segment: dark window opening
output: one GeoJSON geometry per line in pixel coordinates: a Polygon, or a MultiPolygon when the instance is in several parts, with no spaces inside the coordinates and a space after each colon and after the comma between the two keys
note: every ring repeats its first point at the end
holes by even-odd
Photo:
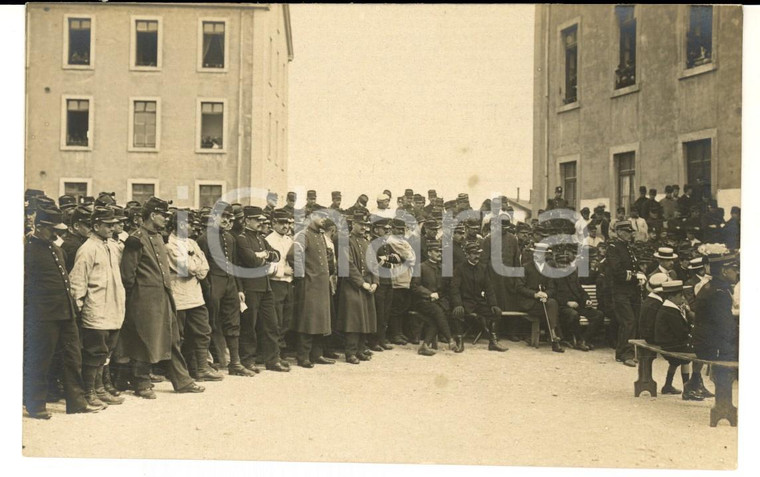
{"type": "Polygon", "coordinates": [[[223,149],[223,131],[224,109],[224,104],[220,103],[202,102],[201,107],[201,148],[206,149],[223,149]]]}
{"type": "Polygon", "coordinates": [[[616,89],[627,87],[636,83],[636,19],[634,16],[634,6],[627,5],[615,6],[619,30],[619,63],[615,73],[616,77],[615,84],[616,89]]]}
{"type": "Polygon", "coordinates": [[[134,108],[133,131],[133,147],[137,147],[156,148],[156,114],[157,109],[155,101],[134,101],[134,108]]]}
{"type": "Polygon", "coordinates": [[[713,6],[690,6],[689,27],[687,34],[686,59],[686,67],[691,68],[712,62],[712,30],[713,6]]]}
{"type": "Polygon", "coordinates": [[[562,31],[562,37],[565,53],[565,94],[563,100],[566,105],[577,101],[577,67],[578,57],[577,34],[577,25],[562,31]]]}
{"type": "Polygon", "coordinates": [[[614,160],[617,170],[617,198],[616,207],[625,207],[626,214],[630,213],[632,203],[635,198],[635,152],[628,152],[614,155],[614,160]]]}
{"type": "Polygon", "coordinates": [[[89,145],[89,100],[67,100],[66,133],[66,146],[81,146],[85,147],[89,145]]]}
{"type": "Polygon", "coordinates": [[[83,182],[64,182],[64,195],[70,195],[76,198],[78,204],[80,202],[81,198],[87,196],[87,183],[83,182]]]}
{"type": "Polygon", "coordinates": [[[132,183],[132,200],[138,201],[143,205],[150,197],[155,196],[155,184],[142,184],[132,183]]]}
{"type": "Polygon", "coordinates": [[[711,139],[704,139],[695,141],[684,143],[685,150],[688,182],[693,188],[693,198],[698,199],[711,196],[711,139]]]}
{"type": "Polygon", "coordinates": [[[222,185],[199,185],[199,207],[213,207],[216,203],[222,196],[222,185]]]}
{"type": "Polygon", "coordinates": [[[564,193],[564,197],[569,206],[577,207],[577,165],[575,161],[560,164],[560,170],[564,193]]]}
{"type": "Polygon", "coordinates": [[[225,26],[224,22],[203,22],[203,51],[202,62],[204,68],[224,68],[225,52],[225,26]]]}
{"type": "Polygon", "coordinates": [[[69,18],[69,25],[68,65],[90,65],[91,24],[91,20],[86,18],[69,18]]]}
{"type": "Polygon", "coordinates": [[[158,59],[158,21],[154,21],[138,20],[136,24],[135,66],[139,66],[156,67],[158,59]]]}

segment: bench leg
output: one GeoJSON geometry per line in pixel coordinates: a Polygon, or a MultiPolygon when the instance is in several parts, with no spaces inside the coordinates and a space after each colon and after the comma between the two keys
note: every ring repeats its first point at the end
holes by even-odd
{"type": "Polygon", "coordinates": [[[531,320],[531,344],[534,348],[538,348],[539,346],[540,328],[540,324],[538,320],[531,320]]]}
{"type": "Polygon", "coordinates": [[[634,384],[635,397],[639,397],[642,392],[647,391],[651,397],[657,397],[657,383],[653,380],[652,373],[652,364],[656,356],[640,355],[639,357],[638,370],[638,379],[634,384]]]}
{"type": "Polygon", "coordinates": [[[473,342],[473,345],[476,345],[480,339],[482,335],[483,331],[481,329],[476,335],[473,342]]]}
{"type": "Polygon", "coordinates": [[[716,427],[718,422],[723,419],[727,419],[732,427],[737,427],[737,409],[732,402],[732,385],[736,376],[733,370],[717,366],[711,370],[711,379],[715,384],[715,403],[710,412],[710,427],[716,427]]]}

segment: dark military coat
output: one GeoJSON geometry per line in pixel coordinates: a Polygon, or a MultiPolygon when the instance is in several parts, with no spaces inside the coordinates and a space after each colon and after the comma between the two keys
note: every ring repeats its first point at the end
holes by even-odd
{"type": "Polygon", "coordinates": [[[329,335],[331,331],[331,300],[329,259],[325,238],[323,234],[309,227],[295,235],[293,244],[287,255],[287,259],[294,271],[294,308],[291,329],[296,332],[315,335],[329,335]]]}
{"type": "Polygon", "coordinates": [[[362,236],[351,234],[348,240],[348,245],[338,250],[338,254],[347,254],[349,266],[349,276],[340,278],[338,314],[338,326],[341,331],[349,333],[375,333],[377,328],[374,295],[362,288],[363,283],[378,284],[379,280],[376,274],[372,272],[366,261],[366,253],[370,242],[362,236]]]}
{"type": "Polygon", "coordinates": [[[75,307],[70,291],[70,283],[64,260],[64,254],[60,248],[53,243],[39,238],[33,235],[28,235],[25,241],[24,256],[24,319],[28,321],[48,321],[71,320],[76,316],[75,307]]]}

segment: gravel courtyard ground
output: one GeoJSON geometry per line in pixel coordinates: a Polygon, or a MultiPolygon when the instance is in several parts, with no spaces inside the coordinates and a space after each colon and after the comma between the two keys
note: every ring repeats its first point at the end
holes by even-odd
{"type": "MultiPolygon", "coordinates": [[[[93,415],[66,415],[63,403],[48,405],[54,416],[49,422],[23,418],[23,455],[30,456],[100,458],[135,458],[451,464],[708,469],[735,469],[737,460],[737,429],[722,421],[716,429],[708,427],[711,401],[685,402],[679,396],[633,397],[633,385],[638,371],[615,362],[612,350],[605,348],[586,353],[570,350],[560,356],[544,344],[537,350],[520,343],[504,342],[511,349],[505,353],[488,352],[483,342],[459,355],[445,350],[431,358],[419,356],[412,345],[380,353],[361,365],[338,364],[305,369],[295,366],[288,375],[265,371],[253,378],[227,377],[220,383],[206,383],[206,393],[195,395],[174,394],[168,382],[156,385],[158,400],[146,401],[128,393],[126,402],[93,415]]],[[[661,387],[667,363],[657,358],[653,371],[661,387]]],[[[680,374],[674,382],[681,388],[680,374]]]]}

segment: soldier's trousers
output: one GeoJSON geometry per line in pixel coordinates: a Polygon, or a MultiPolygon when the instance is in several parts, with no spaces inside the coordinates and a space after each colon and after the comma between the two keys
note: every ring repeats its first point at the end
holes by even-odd
{"type": "Polygon", "coordinates": [[[271,290],[265,292],[245,291],[247,309],[241,317],[240,355],[242,364],[251,364],[257,361],[269,364],[278,363],[280,359],[279,340],[279,333],[274,305],[274,296],[271,290]],[[257,354],[257,340],[260,344],[257,354]]]}
{"type": "Polygon", "coordinates": [[[225,351],[227,346],[226,337],[240,337],[240,302],[237,288],[234,278],[229,276],[208,275],[206,282],[210,285],[206,306],[209,314],[209,321],[212,332],[210,349],[216,361],[223,366],[227,366],[225,351]]]}
{"type": "Polygon", "coordinates": [[[442,307],[434,302],[426,301],[420,301],[415,306],[416,311],[421,315],[424,323],[423,332],[424,330],[424,341],[429,344],[434,342],[439,333],[447,343],[451,340],[451,332],[447,318],[446,313],[442,307]]]}
{"type": "MultiPolygon", "coordinates": [[[[169,360],[161,362],[166,364],[167,375],[175,391],[190,385],[193,381],[188,372],[186,363],[181,351],[179,341],[173,341],[171,348],[171,356],[169,360]]],[[[151,387],[150,375],[152,368],[152,364],[145,362],[134,360],[132,362],[132,383],[135,390],[143,390],[151,387]]]]}
{"type": "Polygon", "coordinates": [[[618,325],[617,347],[615,354],[616,359],[622,361],[633,359],[635,355],[633,345],[629,344],[628,340],[637,338],[637,318],[640,312],[641,298],[638,288],[630,288],[632,289],[613,290],[613,306],[618,325]]]}
{"type": "Polygon", "coordinates": [[[303,333],[298,333],[297,344],[297,362],[302,363],[308,361],[314,362],[317,359],[323,356],[323,348],[322,344],[323,340],[323,335],[315,335],[303,333]]]}
{"type": "Polygon", "coordinates": [[[412,297],[411,290],[407,288],[394,288],[392,294],[392,301],[388,329],[388,333],[393,338],[403,335],[404,322],[411,305],[411,299],[412,297]]]}
{"type": "Polygon", "coordinates": [[[82,362],[84,366],[88,366],[97,367],[105,365],[117,343],[120,330],[100,330],[85,328],[81,328],[82,354],[82,362]]]}
{"type": "Polygon", "coordinates": [[[274,298],[274,306],[277,319],[279,341],[280,345],[284,345],[284,339],[287,332],[290,328],[293,312],[293,284],[289,282],[272,280],[270,282],[274,298]]]}
{"type": "Polygon", "coordinates": [[[393,296],[393,288],[391,284],[382,284],[381,282],[376,290],[374,296],[377,321],[377,331],[374,335],[370,335],[368,339],[370,346],[380,345],[387,342],[387,333],[390,319],[393,296]]]}
{"type": "Polygon", "coordinates": [[[180,336],[181,344],[180,348],[189,369],[193,369],[205,368],[210,344],[211,330],[208,312],[205,306],[201,305],[193,308],[177,311],[178,328],[180,336]]]}
{"type": "Polygon", "coordinates": [[[575,309],[565,306],[559,308],[560,323],[565,337],[575,336],[587,342],[591,342],[596,335],[603,324],[604,316],[602,312],[593,308],[581,307],[575,309]],[[586,317],[589,323],[585,328],[580,325],[580,316],[586,317]]]}
{"type": "Polygon", "coordinates": [[[56,346],[60,341],[63,354],[63,381],[67,412],[74,412],[88,406],[84,396],[83,382],[81,372],[82,365],[81,348],[78,329],[74,319],[51,321],[27,321],[24,326],[24,360],[23,403],[29,412],[45,410],[48,385],[47,379],[56,346]]]}
{"type": "Polygon", "coordinates": [[[347,359],[350,356],[356,356],[358,352],[363,352],[366,348],[366,335],[362,333],[345,332],[345,354],[347,359]]]}

